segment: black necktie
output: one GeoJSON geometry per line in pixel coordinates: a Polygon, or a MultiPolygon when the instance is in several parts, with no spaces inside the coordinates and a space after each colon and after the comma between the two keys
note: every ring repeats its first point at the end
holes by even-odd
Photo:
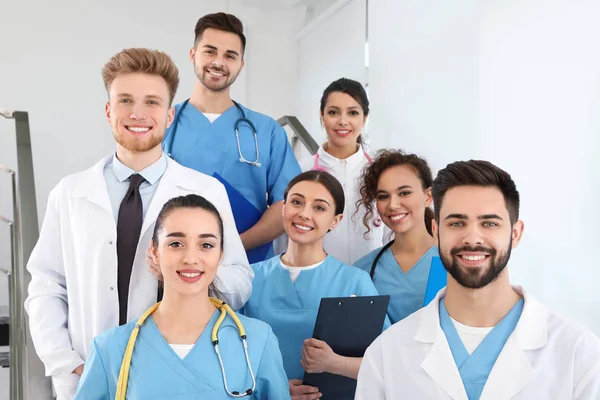
{"type": "Polygon", "coordinates": [[[119,325],[127,324],[127,311],[129,287],[133,263],[138,244],[143,221],[143,206],[139,188],[144,179],[140,174],[134,174],[129,177],[130,185],[128,190],[120,205],[118,216],[117,229],[118,283],[119,311],[119,325]]]}

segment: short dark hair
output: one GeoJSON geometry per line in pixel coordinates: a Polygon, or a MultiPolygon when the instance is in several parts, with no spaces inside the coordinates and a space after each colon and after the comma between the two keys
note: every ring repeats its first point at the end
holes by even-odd
{"type": "Polygon", "coordinates": [[[290,181],[284,192],[284,201],[287,201],[288,192],[296,184],[303,181],[310,181],[320,183],[328,190],[332,197],[335,204],[335,215],[343,214],[345,203],[345,197],[342,185],[340,183],[335,177],[326,171],[318,170],[309,170],[298,175],[290,181]]]}
{"type": "Polygon", "coordinates": [[[195,33],[194,46],[197,46],[205,30],[210,28],[233,33],[239,36],[242,44],[242,55],[245,51],[246,43],[246,38],[243,32],[243,23],[234,15],[221,12],[218,13],[208,14],[199,19],[195,27],[195,33]]]}
{"type": "MultiPolygon", "coordinates": [[[[330,93],[339,92],[347,94],[360,104],[365,118],[369,113],[369,100],[366,92],[363,86],[358,82],[354,80],[346,78],[341,78],[331,83],[324,91],[320,103],[320,113],[323,115],[330,93]]],[[[357,143],[362,144],[362,135],[359,135],[357,139],[357,143]]]]}
{"type": "Polygon", "coordinates": [[[440,211],[445,194],[450,189],[455,187],[464,186],[496,187],[502,192],[512,225],[519,219],[520,196],[515,184],[510,175],[506,172],[488,161],[476,160],[469,161],[460,161],[449,164],[443,169],[439,171],[437,176],[433,182],[432,191],[432,195],[434,203],[435,218],[438,223],[440,219],[440,211]]]}

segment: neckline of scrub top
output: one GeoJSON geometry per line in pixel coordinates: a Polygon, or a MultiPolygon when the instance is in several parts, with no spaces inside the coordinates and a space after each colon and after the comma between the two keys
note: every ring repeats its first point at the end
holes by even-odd
{"type": "Polygon", "coordinates": [[[324,143],[318,150],[319,164],[324,161],[325,166],[329,165],[342,164],[346,164],[352,167],[360,164],[364,160],[368,160],[365,155],[364,150],[360,144],[357,145],[357,151],[345,159],[339,159],[328,153],[325,148],[328,143],[324,143]]]}
{"type": "Polygon", "coordinates": [[[223,114],[217,113],[203,113],[207,118],[211,124],[223,114]]]}
{"type": "Polygon", "coordinates": [[[316,268],[322,264],[325,260],[326,258],[321,261],[311,265],[299,267],[286,265],[281,259],[281,256],[279,260],[280,262],[280,266],[285,269],[289,271],[294,270],[301,271],[308,270],[316,268]]]}
{"type": "Polygon", "coordinates": [[[149,185],[154,185],[162,176],[166,172],[167,166],[166,154],[162,153],[160,158],[150,165],[138,172],[135,171],[121,162],[117,157],[115,153],[110,161],[112,165],[112,170],[117,179],[122,183],[126,181],[130,176],[137,173],[143,177],[149,185]]]}
{"type": "MultiPolygon", "coordinates": [[[[221,313],[216,307],[215,310],[209,321],[205,327],[203,331],[188,353],[184,359],[180,358],[178,354],[174,350],[171,345],[162,334],[156,324],[152,315],[146,320],[147,328],[151,328],[154,332],[154,333],[170,351],[172,356],[178,360],[185,361],[189,358],[189,356],[195,352],[197,348],[202,347],[198,344],[206,340],[210,340],[212,343],[211,333],[212,335],[212,329],[221,313]]],[[[140,332],[144,331],[144,326],[140,327],[140,332]]]]}
{"type": "Polygon", "coordinates": [[[417,262],[414,263],[408,271],[404,272],[397,260],[395,258],[392,252],[391,247],[391,245],[386,251],[386,252],[394,261],[400,272],[404,275],[409,275],[414,269],[415,271],[415,266],[419,265],[430,253],[434,251],[437,252],[437,245],[436,247],[435,245],[430,248],[419,258],[417,262]]]}
{"type": "Polygon", "coordinates": [[[242,115],[234,104],[226,110],[217,118],[213,121],[210,121],[207,117],[203,112],[199,110],[188,101],[185,108],[182,112],[186,111],[189,112],[194,113],[194,117],[200,117],[204,119],[208,124],[213,124],[221,119],[228,114],[236,111],[239,115],[238,119],[242,117],[242,115]]]}

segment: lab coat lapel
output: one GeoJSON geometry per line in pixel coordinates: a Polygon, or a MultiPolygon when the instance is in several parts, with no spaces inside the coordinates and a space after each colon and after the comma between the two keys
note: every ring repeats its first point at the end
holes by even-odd
{"type": "Polygon", "coordinates": [[[435,298],[428,306],[424,308],[418,330],[415,336],[415,340],[422,343],[432,343],[432,346],[421,365],[423,369],[440,388],[449,396],[454,400],[468,400],[460,374],[457,368],[445,335],[440,326],[439,317],[439,302],[445,293],[445,289],[442,289],[435,298]]]}
{"type": "Polygon", "coordinates": [[[527,295],[521,287],[516,286],[512,288],[524,296],[524,308],[518,323],[495,363],[481,395],[481,400],[490,400],[500,398],[512,398],[520,392],[535,376],[535,372],[526,355],[525,351],[539,349],[547,344],[548,331],[547,322],[547,309],[532,297],[527,295]]]}
{"type": "Polygon", "coordinates": [[[104,168],[112,154],[104,158],[97,163],[91,168],[83,172],[79,181],[72,191],[72,196],[78,198],[84,198],[91,202],[110,214],[110,221],[114,220],[113,216],[113,212],[104,176],[104,168]]]}
{"type": "MultiPolygon", "coordinates": [[[[178,173],[183,167],[176,163],[171,159],[167,157],[167,168],[159,182],[154,195],[148,207],[141,231],[140,237],[143,237],[148,229],[153,226],[160,211],[165,203],[172,198],[184,194],[184,190],[186,187],[190,189],[190,193],[193,190],[194,182],[182,182],[181,175],[183,174],[178,173]],[[180,190],[176,190],[179,186],[180,190]]],[[[147,243],[142,244],[147,246],[147,243]]]]}
{"type": "Polygon", "coordinates": [[[481,396],[481,400],[506,399],[512,398],[526,386],[535,376],[535,372],[524,352],[519,347],[512,336],[510,337],[497,359],[485,385],[481,396]]]}

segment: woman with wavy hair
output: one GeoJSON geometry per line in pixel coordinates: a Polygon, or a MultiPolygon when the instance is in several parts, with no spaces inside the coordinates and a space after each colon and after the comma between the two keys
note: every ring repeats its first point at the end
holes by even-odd
{"type": "Polygon", "coordinates": [[[431,232],[431,223],[433,219],[431,184],[433,180],[431,170],[426,161],[415,154],[408,154],[400,150],[383,150],[378,152],[373,162],[363,172],[360,190],[361,198],[357,203],[358,212],[362,207],[364,216],[363,221],[368,231],[373,215],[378,213],[382,221],[394,234],[394,240],[358,260],[354,265],[368,272],[380,294],[391,296],[388,315],[392,323],[399,321],[427,304],[446,283],[446,273],[440,261],[438,250],[431,232]]]}

